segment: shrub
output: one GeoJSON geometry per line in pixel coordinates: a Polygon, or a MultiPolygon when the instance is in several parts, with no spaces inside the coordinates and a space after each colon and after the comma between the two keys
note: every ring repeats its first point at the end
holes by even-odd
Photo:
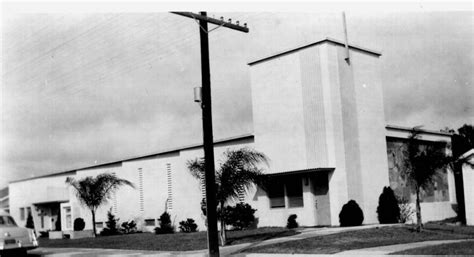
{"type": "Polygon", "coordinates": [[[159,221],[159,227],[156,227],[155,229],[155,233],[158,234],[165,234],[174,233],[174,226],[172,225],[170,215],[166,211],[160,216],[159,221]]]}
{"type": "Polygon", "coordinates": [[[102,236],[116,235],[120,234],[120,231],[118,230],[118,226],[117,224],[119,220],[119,219],[114,217],[116,216],[112,214],[112,210],[111,207],[107,214],[108,221],[106,223],[106,228],[103,229],[100,234],[102,236]]]}
{"type": "Polygon", "coordinates": [[[85,227],[85,221],[81,218],[76,218],[74,221],[73,227],[74,231],[82,231],[85,227]]]}
{"type": "Polygon", "coordinates": [[[299,225],[296,221],[297,216],[296,214],[292,214],[288,217],[287,221],[287,225],[285,226],[289,229],[297,228],[299,225]]]}
{"type": "Polygon", "coordinates": [[[49,231],[51,230],[45,230],[47,231],[42,231],[38,232],[40,233],[39,237],[44,238],[48,238],[49,236],[49,231]]]}
{"type": "Polygon", "coordinates": [[[395,195],[393,191],[390,187],[384,187],[382,192],[379,198],[379,203],[377,209],[378,219],[381,225],[382,224],[395,223],[399,222],[400,214],[400,208],[397,200],[395,195]]]}
{"type": "Polygon", "coordinates": [[[34,225],[33,218],[31,214],[31,213],[32,212],[28,213],[28,215],[25,226],[27,228],[34,229],[34,225]]]}
{"type": "Polygon", "coordinates": [[[354,200],[351,200],[343,206],[341,211],[339,215],[339,218],[340,226],[344,227],[347,226],[357,226],[361,225],[364,219],[363,213],[361,208],[359,206],[354,200]]]}
{"type": "Polygon", "coordinates": [[[179,228],[181,232],[189,233],[192,232],[196,232],[198,227],[194,220],[195,219],[189,218],[185,221],[181,221],[179,224],[179,228]]]}
{"type": "Polygon", "coordinates": [[[400,209],[400,213],[398,222],[403,223],[405,223],[410,220],[412,216],[415,212],[407,199],[403,197],[397,197],[398,204],[400,209]]]}
{"type": "Polygon", "coordinates": [[[136,233],[137,231],[137,225],[134,220],[132,220],[128,222],[124,222],[121,224],[122,230],[122,232],[126,234],[136,233]]]}
{"type": "Polygon", "coordinates": [[[234,206],[227,206],[224,211],[223,216],[225,223],[233,226],[233,228],[237,230],[241,230],[250,227],[254,223],[255,219],[254,212],[255,214],[256,209],[253,209],[250,204],[244,203],[239,203],[234,206]]]}

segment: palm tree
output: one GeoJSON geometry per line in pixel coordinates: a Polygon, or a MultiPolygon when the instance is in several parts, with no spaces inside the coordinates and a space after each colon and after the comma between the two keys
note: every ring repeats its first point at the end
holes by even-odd
{"type": "MultiPolygon", "coordinates": [[[[239,196],[239,193],[248,191],[253,185],[263,186],[266,178],[263,173],[259,165],[264,164],[268,165],[268,159],[264,154],[249,148],[243,148],[236,150],[228,150],[223,154],[224,156],[223,160],[216,171],[216,196],[218,207],[221,211],[224,210],[226,203],[230,200],[238,200],[239,196]]],[[[193,176],[199,179],[202,179],[205,173],[204,158],[187,161],[187,166],[193,176]]],[[[225,220],[221,217],[220,220],[221,224],[220,234],[221,244],[225,246],[226,242],[225,220]]]]}
{"type": "Polygon", "coordinates": [[[416,229],[419,233],[422,229],[422,219],[420,201],[420,189],[426,190],[433,184],[433,180],[437,177],[439,169],[445,168],[452,163],[452,158],[448,157],[445,152],[445,149],[441,147],[431,146],[423,146],[420,144],[419,137],[420,132],[419,127],[414,127],[408,139],[408,144],[402,151],[404,152],[405,160],[403,164],[402,172],[404,172],[408,179],[409,184],[415,188],[416,202],[416,211],[417,225],[416,229]]]}
{"type": "Polygon", "coordinates": [[[110,198],[113,192],[115,192],[120,186],[127,185],[133,188],[135,187],[130,181],[123,179],[119,178],[114,174],[104,173],[94,177],[90,176],[77,180],[71,177],[66,178],[66,183],[72,186],[75,190],[76,196],[80,203],[89,208],[91,212],[92,216],[92,221],[94,236],[96,236],[95,218],[95,214],[99,206],[107,202],[110,198]]]}

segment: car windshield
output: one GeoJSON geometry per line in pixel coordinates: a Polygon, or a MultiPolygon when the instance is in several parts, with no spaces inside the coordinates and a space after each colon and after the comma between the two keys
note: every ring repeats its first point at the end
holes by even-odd
{"type": "Polygon", "coordinates": [[[10,216],[0,216],[0,225],[9,226],[16,226],[16,224],[12,217],[10,216]]]}

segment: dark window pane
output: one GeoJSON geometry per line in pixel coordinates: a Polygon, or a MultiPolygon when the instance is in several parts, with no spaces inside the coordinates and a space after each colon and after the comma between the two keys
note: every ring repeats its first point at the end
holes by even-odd
{"type": "Polygon", "coordinates": [[[270,207],[273,208],[285,207],[284,188],[283,183],[280,181],[272,181],[268,189],[268,194],[270,201],[270,207]]]}
{"type": "Polygon", "coordinates": [[[293,179],[289,179],[286,185],[287,196],[288,196],[289,207],[302,207],[303,205],[303,198],[302,179],[300,178],[295,178],[293,179]]]}

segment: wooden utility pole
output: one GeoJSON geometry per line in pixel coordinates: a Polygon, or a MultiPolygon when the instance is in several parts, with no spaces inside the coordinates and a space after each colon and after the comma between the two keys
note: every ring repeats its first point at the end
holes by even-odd
{"type": "Polygon", "coordinates": [[[215,176],[214,151],[213,146],[212,112],[211,101],[211,91],[209,59],[208,22],[213,24],[244,32],[249,31],[246,25],[243,27],[238,24],[233,24],[230,22],[224,22],[222,17],[220,20],[207,17],[207,12],[201,12],[197,14],[189,12],[171,12],[175,14],[199,20],[200,31],[202,84],[202,103],[203,137],[205,168],[206,202],[208,230],[208,248],[210,257],[219,256],[219,249],[217,223],[217,210],[215,176]]]}

